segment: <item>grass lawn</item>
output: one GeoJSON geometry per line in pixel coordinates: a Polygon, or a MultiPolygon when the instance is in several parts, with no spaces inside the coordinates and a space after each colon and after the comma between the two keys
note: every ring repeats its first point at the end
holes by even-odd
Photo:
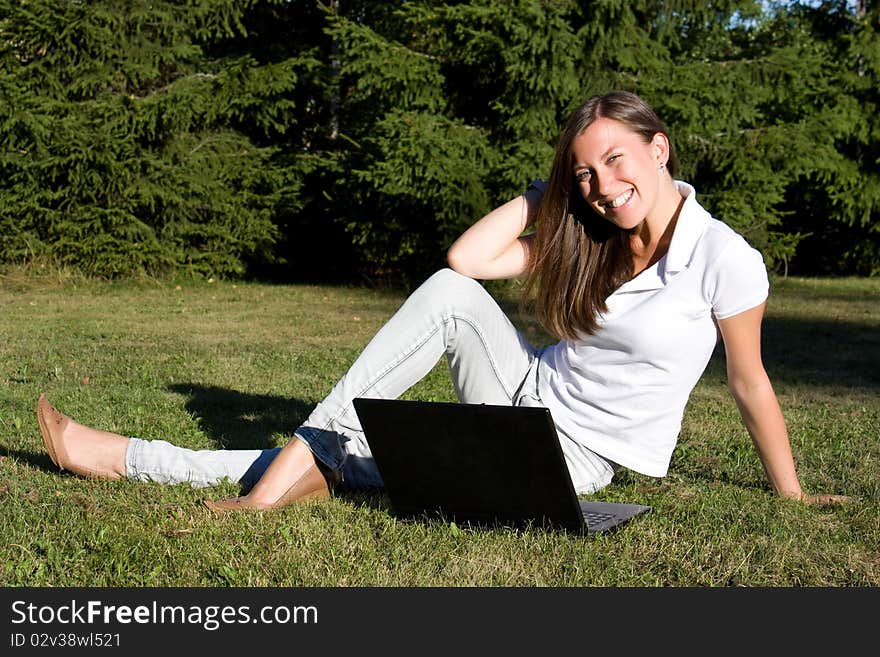
{"type": "MultiPolygon", "coordinates": [[[[327,502],[291,507],[277,513],[214,515],[201,504],[202,497],[239,493],[234,483],[211,489],[88,480],[56,471],[43,450],[34,410],[40,391],[78,421],[128,435],[164,439],[193,448],[241,448],[281,445],[404,298],[404,292],[361,288],[218,283],[105,283],[9,271],[0,278],[0,548],[0,586],[486,586],[878,586],[880,574],[880,279],[775,279],[764,329],[765,361],[785,412],[802,484],[810,492],[844,493],[853,499],[846,507],[816,508],[774,498],[725,384],[723,358],[717,352],[692,396],[668,477],[661,480],[626,472],[596,498],[650,504],[655,510],[610,535],[584,537],[551,531],[472,530],[441,522],[407,523],[392,518],[383,494],[342,494],[327,502]]],[[[443,361],[407,397],[436,400],[455,400],[443,361]]],[[[537,343],[547,339],[532,324],[520,324],[537,343]]]]}

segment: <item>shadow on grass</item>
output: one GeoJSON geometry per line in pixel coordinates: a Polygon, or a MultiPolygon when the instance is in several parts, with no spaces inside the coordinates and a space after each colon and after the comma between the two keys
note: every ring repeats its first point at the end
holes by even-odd
{"type": "Polygon", "coordinates": [[[763,351],[765,364],[773,380],[796,385],[816,385],[851,388],[880,388],[880,332],[876,324],[824,319],[819,318],[811,320],[767,317],[763,325],[763,351]]]}
{"type": "MultiPolygon", "coordinates": [[[[45,452],[37,452],[12,449],[0,444],[0,457],[9,458],[37,469],[61,473],[45,452]]],[[[62,474],[72,474],[66,472],[62,474]]]]}
{"type": "MultiPolygon", "coordinates": [[[[219,387],[185,383],[168,386],[169,390],[187,397],[186,407],[197,419],[208,436],[218,441],[224,449],[265,449],[281,445],[273,445],[273,435],[278,434],[291,437],[294,431],[307,417],[314,405],[298,399],[272,395],[247,393],[219,387]]],[[[355,505],[382,511],[388,511],[388,502],[381,490],[376,489],[353,491],[343,488],[340,495],[355,505]]],[[[254,483],[246,480],[243,484],[245,490],[254,483]]]]}
{"type": "MultiPolygon", "coordinates": [[[[762,353],[765,366],[773,383],[797,386],[869,390],[880,388],[880,331],[876,325],[826,320],[782,319],[769,317],[764,319],[762,330],[762,353]]],[[[726,380],[724,349],[718,345],[707,367],[704,377],[726,380]]]]}
{"type": "Polygon", "coordinates": [[[314,405],[299,399],[273,395],[247,393],[220,387],[190,383],[169,385],[168,389],[187,398],[186,409],[195,416],[206,434],[226,449],[262,449],[279,446],[273,443],[273,436],[278,435],[290,437],[311,411],[314,405]]]}

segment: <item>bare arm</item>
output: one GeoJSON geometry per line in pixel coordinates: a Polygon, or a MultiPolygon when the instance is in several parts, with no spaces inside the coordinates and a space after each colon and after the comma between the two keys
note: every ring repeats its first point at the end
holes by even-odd
{"type": "Polygon", "coordinates": [[[771,485],[780,496],[800,499],[803,495],[795,469],[785,422],[774,391],[762,361],[760,343],[760,328],[765,306],[762,305],[718,322],[725,346],[729,388],[736,401],[744,423],[756,447],[771,485]]]}
{"type": "Polygon", "coordinates": [[[836,495],[804,495],[798,479],[793,459],[785,421],[769,378],[763,366],[760,343],[760,331],[765,305],[761,305],[731,317],[717,321],[726,350],[728,385],[740,411],[744,423],[755,445],[770,483],[778,495],[814,504],[825,504],[845,501],[847,497],[836,495]]]}
{"type": "Polygon", "coordinates": [[[524,195],[520,195],[488,213],[469,228],[454,242],[447,252],[447,261],[452,269],[471,278],[486,280],[493,279],[514,278],[527,272],[529,267],[529,250],[533,237],[521,235],[533,221],[542,194],[540,190],[531,189],[524,195]]]}

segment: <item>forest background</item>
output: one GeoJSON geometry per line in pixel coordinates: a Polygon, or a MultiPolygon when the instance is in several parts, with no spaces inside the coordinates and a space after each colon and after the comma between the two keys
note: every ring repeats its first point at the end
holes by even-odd
{"type": "Polygon", "coordinates": [[[668,125],[681,164],[679,176],[695,185],[703,205],[758,247],[776,272],[804,275],[880,275],[880,2],[788,2],[656,0],[528,0],[455,2],[359,0],[238,0],[142,1],[0,0],[0,264],[48,263],[101,277],[182,275],[290,280],[410,279],[439,266],[452,239],[486,211],[522,191],[530,179],[547,177],[557,135],[568,113],[591,94],[619,88],[634,91],[651,103],[668,125]]]}

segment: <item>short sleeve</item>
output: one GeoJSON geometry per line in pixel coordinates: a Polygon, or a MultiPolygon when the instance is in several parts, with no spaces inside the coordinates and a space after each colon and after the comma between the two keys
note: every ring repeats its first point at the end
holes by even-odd
{"type": "Polygon", "coordinates": [[[769,292],[769,281],[766,267],[761,253],[752,247],[739,235],[728,242],[718,259],[715,271],[715,284],[711,300],[714,316],[718,319],[725,319],[755,307],[767,299],[769,292]]]}

